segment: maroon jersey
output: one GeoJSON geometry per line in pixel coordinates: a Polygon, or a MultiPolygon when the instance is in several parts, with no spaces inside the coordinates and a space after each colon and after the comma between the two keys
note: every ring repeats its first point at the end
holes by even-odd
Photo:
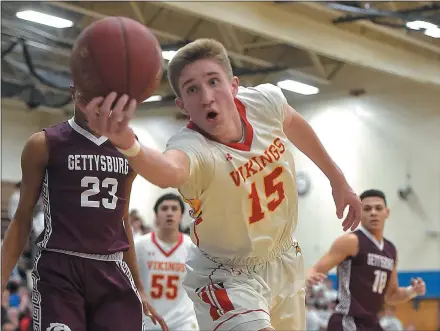
{"type": "Polygon", "coordinates": [[[123,222],[123,217],[126,201],[125,195],[128,182],[128,178],[132,171],[126,158],[104,137],[97,138],[79,126],[72,120],[45,129],[49,153],[49,158],[42,186],[42,195],[45,207],[45,228],[37,240],[37,245],[44,249],[76,252],[84,254],[107,255],[127,250],[129,246],[123,222]]]}
{"type": "Polygon", "coordinates": [[[384,303],[385,294],[387,290],[391,273],[394,267],[396,258],[396,251],[395,247],[392,243],[385,239],[380,243],[366,230],[361,228],[353,233],[358,236],[359,243],[359,250],[356,256],[347,258],[344,262],[339,265],[337,269],[338,279],[338,302],[335,311],[340,314],[356,317],[361,319],[376,320],[377,315],[384,303]]]}

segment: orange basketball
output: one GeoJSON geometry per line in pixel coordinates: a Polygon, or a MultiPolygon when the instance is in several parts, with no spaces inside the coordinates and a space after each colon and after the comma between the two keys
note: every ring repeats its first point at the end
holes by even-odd
{"type": "Polygon", "coordinates": [[[76,41],[71,54],[70,65],[75,86],[81,91],[88,100],[97,96],[105,96],[114,90],[119,95],[126,94],[135,99],[140,103],[152,95],[160,83],[162,76],[162,57],[160,44],[154,35],[147,27],[136,21],[125,17],[108,17],[95,22],[82,31],[76,41]]]}

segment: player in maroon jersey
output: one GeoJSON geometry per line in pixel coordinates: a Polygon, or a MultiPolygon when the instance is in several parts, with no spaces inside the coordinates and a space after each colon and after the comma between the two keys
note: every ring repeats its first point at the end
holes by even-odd
{"type": "Polygon", "coordinates": [[[420,278],[412,281],[409,287],[399,287],[397,275],[397,255],[395,246],[389,241],[383,237],[384,224],[389,214],[384,193],[378,190],[367,190],[360,195],[363,209],[361,220],[361,227],[352,233],[345,234],[335,240],[330,249],[308,272],[307,284],[309,287],[323,280],[331,269],[337,266],[338,284],[338,300],[335,312],[329,320],[328,331],[382,330],[379,324],[377,315],[385,302],[392,305],[406,302],[418,295],[424,295],[426,290],[425,282],[420,278]]]}
{"type": "MultiPolygon", "coordinates": [[[[142,310],[167,331],[166,325],[149,304],[139,275],[130,224],[128,222],[128,205],[132,183],[136,175],[130,167],[126,158],[103,136],[99,136],[90,130],[82,112],[86,102],[78,91],[73,90],[73,99],[75,106],[75,116],[69,120],[37,132],[29,138],[22,152],[22,181],[19,205],[5,235],[2,251],[2,292],[29,235],[31,227],[33,210],[41,191],[45,207],[45,228],[37,240],[38,251],[32,275],[33,283],[33,308],[34,330],[92,331],[125,330],[142,330],[142,310]]],[[[135,107],[137,103],[124,95],[116,101],[115,109],[135,107]]]]}

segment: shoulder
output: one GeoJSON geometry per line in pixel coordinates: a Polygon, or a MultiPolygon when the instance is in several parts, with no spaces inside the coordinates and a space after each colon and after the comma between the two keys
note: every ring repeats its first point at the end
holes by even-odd
{"type": "Polygon", "coordinates": [[[201,134],[195,130],[188,127],[185,127],[171,137],[167,143],[167,150],[172,149],[183,149],[185,152],[187,149],[208,148],[208,142],[206,138],[201,134]]]}
{"type": "Polygon", "coordinates": [[[357,254],[359,247],[359,240],[357,235],[355,231],[350,233],[344,234],[339,237],[333,242],[332,246],[332,250],[346,253],[349,255],[353,256],[357,254]]]}
{"type": "Polygon", "coordinates": [[[240,87],[236,98],[245,105],[247,111],[249,110],[261,116],[267,115],[269,119],[276,119],[282,122],[284,121],[284,109],[287,104],[287,101],[281,89],[273,84],[263,84],[252,87],[240,87]]]}
{"type": "Polygon", "coordinates": [[[264,103],[276,107],[284,106],[287,101],[281,89],[273,84],[266,83],[251,87],[239,87],[237,98],[241,101],[248,103],[264,103]]]}
{"type": "Polygon", "coordinates": [[[385,238],[383,238],[384,242],[384,245],[392,251],[395,253],[393,254],[397,254],[397,249],[395,245],[389,240],[385,238]]]}
{"type": "Polygon", "coordinates": [[[152,233],[150,233],[146,234],[137,236],[134,240],[134,245],[137,247],[143,247],[152,243],[152,233]]]}
{"type": "Polygon", "coordinates": [[[183,242],[184,246],[185,245],[191,246],[193,244],[192,240],[189,235],[185,234],[182,234],[183,242]]]}

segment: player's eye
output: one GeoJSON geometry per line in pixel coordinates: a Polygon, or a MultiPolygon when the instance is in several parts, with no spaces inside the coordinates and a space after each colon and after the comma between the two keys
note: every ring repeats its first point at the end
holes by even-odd
{"type": "Polygon", "coordinates": [[[219,81],[220,83],[219,79],[215,78],[213,78],[209,80],[209,84],[212,86],[214,86],[218,85],[219,81]]]}
{"type": "Polygon", "coordinates": [[[195,86],[191,86],[187,89],[187,93],[189,94],[197,92],[197,87],[195,86]]]}

